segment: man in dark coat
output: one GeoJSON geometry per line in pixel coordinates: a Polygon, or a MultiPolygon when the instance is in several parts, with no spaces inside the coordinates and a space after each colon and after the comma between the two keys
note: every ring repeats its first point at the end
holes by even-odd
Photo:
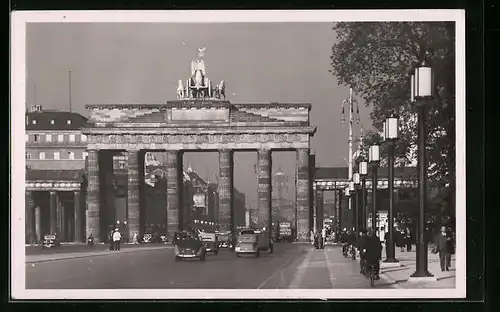
{"type": "Polygon", "coordinates": [[[376,273],[375,279],[379,280],[379,275],[380,265],[379,260],[381,259],[382,245],[379,238],[375,234],[371,229],[368,234],[365,238],[363,245],[364,256],[366,261],[366,267],[368,268],[369,265],[374,265],[376,273]]]}
{"type": "Polygon", "coordinates": [[[441,269],[441,271],[449,271],[449,268],[448,263],[452,261],[451,260],[451,255],[449,252],[449,242],[452,242],[452,237],[447,233],[446,228],[447,227],[442,226],[441,229],[440,233],[436,235],[435,240],[434,239],[435,243],[436,250],[439,254],[440,263],[441,269]],[[449,257],[450,261],[448,262],[449,257]]]}

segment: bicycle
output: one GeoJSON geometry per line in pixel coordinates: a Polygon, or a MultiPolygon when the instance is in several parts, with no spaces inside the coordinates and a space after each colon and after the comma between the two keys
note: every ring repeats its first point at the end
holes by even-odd
{"type": "Polygon", "coordinates": [[[375,277],[376,273],[375,264],[372,263],[368,264],[367,262],[366,267],[366,272],[370,281],[370,285],[371,287],[375,287],[375,277]]]}

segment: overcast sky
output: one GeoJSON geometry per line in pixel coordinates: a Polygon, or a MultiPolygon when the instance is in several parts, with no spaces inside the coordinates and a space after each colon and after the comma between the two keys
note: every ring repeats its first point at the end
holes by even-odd
{"type": "MultiPolygon", "coordinates": [[[[84,106],[90,104],[135,103],[160,103],[176,99],[177,80],[186,80],[190,74],[190,61],[197,59],[197,49],[206,46],[205,59],[207,74],[215,85],[225,79],[227,99],[235,103],[254,103],[275,101],[284,103],[307,102],[312,104],[311,123],[317,126],[317,132],[312,140],[311,151],[315,153],[318,166],[347,166],[348,145],[348,126],[341,124],[341,102],[350,95],[348,87],[338,86],[335,77],[328,72],[332,45],[336,37],[331,23],[295,23],[175,24],[168,23],[154,24],[70,24],[45,23],[27,25],[27,64],[26,105],[37,104],[50,109],[69,110],[69,71],[72,71],[72,110],[88,116],[84,106]]],[[[256,159],[256,153],[235,153],[235,187],[246,193],[248,206],[257,207],[257,182],[253,169],[256,159]]],[[[218,159],[216,153],[187,153],[184,159],[185,168],[189,165],[203,177],[214,181],[218,171],[218,159]]],[[[290,185],[288,196],[293,199],[295,154],[291,152],[273,153],[273,173],[280,168],[287,174],[290,185]]],[[[360,101],[361,122],[366,130],[370,129],[369,109],[360,101]]],[[[359,134],[360,125],[356,125],[355,134],[359,134]]]]}

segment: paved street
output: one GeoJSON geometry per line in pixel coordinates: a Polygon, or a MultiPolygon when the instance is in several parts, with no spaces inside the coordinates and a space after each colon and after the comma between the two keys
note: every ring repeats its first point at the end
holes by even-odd
{"type": "MultiPolygon", "coordinates": [[[[237,258],[235,254],[226,250],[221,251],[218,256],[212,255],[208,256],[206,262],[191,260],[174,262],[173,249],[169,245],[146,248],[138,248],[117,252],[95,251],[82,257],[51,260],[50,255],[45,255],[45,261],[41,257],[30,261],[39,261],[26,264],[26,288],[31,289],[94,289],[105,288],[109,289],[132,288],[191,288],[236,289],[324,288],[370,288],[368,280],[359,274],[358,262],[341,256],[340,247],[329,246],[324,250],[314,250],[310,244],[276,244],[274,254],[262,254],[260,258],[249,256],[237,258]]],[[[388,288],[393,287],[382,280],[378,282],[377,288],[388,288]]]]}

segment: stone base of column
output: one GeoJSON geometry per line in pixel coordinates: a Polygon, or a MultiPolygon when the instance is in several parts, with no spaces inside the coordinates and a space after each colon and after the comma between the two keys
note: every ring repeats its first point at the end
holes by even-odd
{"type": "Polygon", "coordinates": [[[410,276],[407,281],[409,283],[421,283],[436,282],[438,277],[434,276],[418,277],[410,276]]]}

